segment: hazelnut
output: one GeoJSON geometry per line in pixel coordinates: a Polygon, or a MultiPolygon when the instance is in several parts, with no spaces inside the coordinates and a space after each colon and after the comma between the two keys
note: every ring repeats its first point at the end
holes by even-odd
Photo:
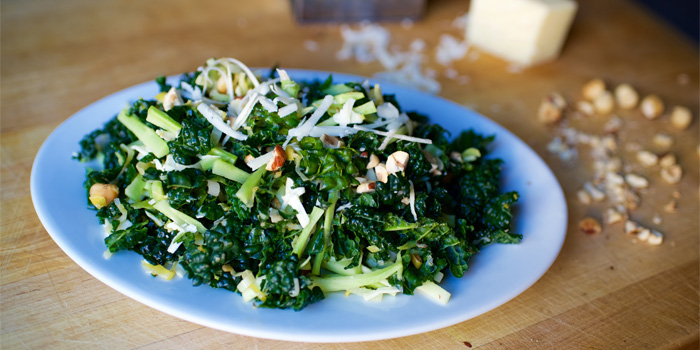
{"type": "Polygon", "coordinates": [[[587,101],[578,101],[576,104],[576,110],[583,114],[587,116],[592,116],[595,112],[595,108],[593,104],[587,101]]]}
{"type": "Polygon", "coordinates": [[[682,168],[677,164],[676,164],[669,167],[662,168],[661,171],[661,177],[667,182],[671,184],[674,184],[679,182],[682,176],[682,168]]]}
{"type": "Polygon", "coordinates": [[[669,153],[662,157],[659,162],[662,168],[667,168],[672,166],[676,164],[677,162],[676,157],[673,153],[669,153]]]}
{"type": "Polygon", "coordinates": [[[589,81],[583,85],[582,90],[582,94],[585,99],[592,101],[596,99],[599,95],[605,91],[606,87],[604,81],[598,78],[589,81]]]}
{"type": "Polygon", "coordinates": [[[640,108],[641,111],[644,116],[649,119],[654,119],[660,116],[664,111],[664,104],[660,97],[652,94],[647,96],[641,101],[640,108]]]}
{"type": "Polygon", "coordinates": [[[643,151],[643,150],[637,152],[636,157],[637,159],[640,163],[641,164],[646,167],[650,167],[656,165],[659,161],[659,157],[655,154],[648,151],[643,151]]]}
{"type": "Polygon", "coordinates": [[[671,125],[675,128],[680,130],[684,130],[688,128],[692,121],[692,115],[691,111],[687,108],[682,106],[676,106],[672,111],[670,117],[671,125]]]}
{"type": "Polygon", "coordinates": [[[631,85],[627,84],[620,84],[615,90],[615,98],[618,106],[623,109],[631,109],[637,106],[639,100],[639,96],[637,92],[631,85]]]}
{"type": "Polygon", "coordinates": [[[595,109],[598,114],[606,115],[610,113],[614,108],[614,99],[612,93],[608,91],[603,91],[593,100],[593,104],[595,109]]]}
{"type": "Polygon", "coordinates": [[[650,185],[649,184],[648,180],[643,177],[636,174],[627,174],[625,177],[626,182],[633,188],[646,188],[650,185]]]}

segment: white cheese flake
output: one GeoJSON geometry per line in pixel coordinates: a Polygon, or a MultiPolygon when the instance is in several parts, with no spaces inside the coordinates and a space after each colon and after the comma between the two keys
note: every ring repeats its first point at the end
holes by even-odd
{"type": "Polygon", "coordinates": [[[292,104],[289,104],[284,107],[278,109],[278,115],[283,118],[297,111],[299,106],[295,103],[290,103],[292,104]]]}
{"type": "Polygon", "coordinates": [[[252,169],[254,171],[261,167],[266,165],[272,158],[274,158],[275,153],[274,150],[273,150],[249,161],[246,165],[252,169]]]}
{"type": "Polygon", "coordinates": [[[213,109],[216,108],[201,102],[197,108],[200,113],[217,129],[229,136],[235,139],[243,141],[249,137],[241,132],[235,130],[224,122],[220,114],[217,113],[218,109],[213,109]]]}

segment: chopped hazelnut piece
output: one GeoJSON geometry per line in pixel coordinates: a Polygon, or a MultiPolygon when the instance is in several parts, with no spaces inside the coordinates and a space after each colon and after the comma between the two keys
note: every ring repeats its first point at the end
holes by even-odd
{"type": "Polygon", "coordinates": [[[604,81],[601,79],[597,78],[591,80],[582,86],[582,94],[584,98],[590,101],[594,100],[601,94],[605,92],[606,88],[604,81]]]}
{"type": "Polygon", "coordinates": [[[608,91],[603,91],[593,100],[593,104],[595,109],[598,114],[606,115],[610,113],[614,108],[614,99],[612,93],[608,91]]]}
{"type": "Polygon", "coordinates": [[[163,102],[163,108],[166,112],[173,108],[174,106],[179,105],[182,103],[180,99],[179,95],[177,91],[174,87],[170,87],[172,88],[164,95],[163,102]]]}
{"type": "Polygon", "coordinates": [[[256,158],[253,155],[249,154],[244,157],[244,162],[247,164],[254,159],[256,158]]]}
{"type": "Polygon", "coordinates": [[[639,231],[636,234],[636,238],[642,241],[647,241],[647,240],[651,235],[651,231],[647,228],[640,227],[639,231]]]}
{"type": "Polygon", "coordinates": [[[631,109],[637,106],[639,100],[639,96],[637,92],[631,85],[627,84],[620,84],[615,90],[615,96],[618,106],[624,109],[631,109]]]}
{"type": "Polygon", "coordinates": [[[664,210],[669,213],[675,213],[676,211],[677,205],[677,201],[672,199],[671,201],[664,206],[664,210]]]}
{"type": "Polygon", "coordinates": [[[636,174],[627,174],[625,177],[626,182],[632,187],[635,188],[646,188],[650,185],[649,184],[648,180],[643,177],[636,174]]]}
{"type": "Polygon", "coordinates": [[[587,181],[584,185],[584,188],[590,195],[595,201],[600,201],[604,199],[605,198],[605,194],[591,183],[587,181]]]}
{"type": "Polygon", "coordinates": [[[266,170],[271,171],[276,171],[282,167],[286,161],[286,153],[284,149],[280,146],[276,145],[273,151],[274,155],[272,159],[267,163],[266,170]]]}
{"type": "Polygon", "coordinates": [[[377,156],[373,153],[372,153],[369,158],[369,161],[366,167],[366,169],[371,169],[377,166],[379,163],[380,162],[378,156],[377,156]]]}
{"type": "Polygon", "coordinates": [[[563,110],[566,108],[567,104],[566,100],[558,93],[550,93],[542,101],[538,110],[538,119],[541,123],[548,124],[553,124],[557,122],[561,119],[563,110]]]}
{"type": "Polygon", "coordinates": [[[676,164],[677,162],[676,157],[673,153],[669,153],[662,157],[659,162],[662,168],[667,168],[672,166],[676,164]]]}
{"type": "Polygon", "coordinates": [[[336,137],[323,134],[320,139],[323,143],[323,146],[326,148],[336,149],[345,146],[343,142],[338,138],[336,137]]]}
{"type": "Polygon", "coordinates": [[[359,185],[358,186],[356,192],[359,193],[365,193],[372,192],[374,191],[376,187],[376,183],[374,182],[364,182],[359,185]]]}
{"type": "Polygon", "coordinates": [[[597,234],[601,232],[602,230],[600,223],[596,220],[592,218],[588,217],[582,220],[579,224],[579,228],[583,233],[592,235],[593,234],[597,234]]]}
{"type": "Polygon", "coordinates": [[[646,167],[650,167],[656,165],[659,161],[659,157],[655,154],[648,151],[638,151],[636,155],[637,160],[644,166],[646,167]]]}
{"type": "Polygon", "coordinates": [[[641,230],[642,229],[636,222],[629,220],[625,222],[624,230],[627,235],[634,235],[638,234],[641,230]]]}
{"type": "Polygon", "coordinates": [[[374,170],[376,175],[377,181],[379,181],[383,183],[387,183],[388,181],[388,176],[389,174],[384,163],[379,163],[378,165],[374,167],[374,170]]]}
{"type": "Polygon", "coordinates": [[[672,111],[670,117],[671,125],[675,128],[680,130],[684,130],[688,128],[692,121],[692,115],[691,111],[687,108],[682,106],[676,106],[672,111]]]}
{"type": "Polygon", "coordinates": [[[583,204],[589,205],[590,204],[592,199],[588,192],[587,192],[583,190],[579,190],[577,193],[577,196],[580,202],[583,204]]]}
{"type": "Polygon", "coordinates": [[[660,116],[664,111],[664,104],[662,100],[656,95],[647,95],[641,102],[640,107],[641,112],[644,116],[649,119],[654,119],[660,116]]]}
{"type": "Polygon", "coordinates": [[[613,208],[608,208],[605,215],[606,220],[606,224],[610,225],[621,221],[625,218],[624,217],[620,212],[613,208]]]}
{"type": "Polygon", "coordinates": [[[605,132],[609,133],[613,133],[619,131],[623,124],[623,120],[618,117],[614,116],[605,124],[604,128],[605,132]]]}
{"type": "Polygon", "coordinates": [[[674,184],[679,182],[682,176],[682,168],[677,164],[676,164],[669,167],[662,168],[661,171],[661,175],[662,179],[669,183],[674,184]]]}
{"type": "Polygon", "coordinates": [[[386,170],[391,174],[404,171],[404,170],[408,163],[409,159],[409,153],[402,151],[398,151],[393,153],[388,157],[386,165],[386,170]]]}
{"type": "Polygon", "coordinates": [[[648,243],[652,245],[661,245],[663,242],[663,236],[660,232],[651,230],[651,235],[650,235],[647,240],[647,244],[648,243]]]}

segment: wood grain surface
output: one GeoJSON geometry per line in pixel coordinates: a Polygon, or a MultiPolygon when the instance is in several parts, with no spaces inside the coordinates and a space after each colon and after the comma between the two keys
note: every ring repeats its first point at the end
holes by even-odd
{"type": "MultiPolygon", "coordinates": [[[[234,56],[252,66],[265,67],[280,63],[285,67],[327,70],[370,76],[382,69],[378,63],[365,64],[334,59],[342,43],[338,24],[297,25],[291,17],[289,0],[246,1],[122,0],[108,2],[79,0],[1,1],[1,106],[0,309],[0,344],[4,349],[225,348],[314,349],[467,349],[468,345],[482,349],[697,349],[699,333],[698,114],[698,48],[647,11],[628,1],[591,0],[583,1],[560,60],[516,73],[504,62],[484,54],[454,62],[453,69],[471,78],[467,85],[443,77],[445,68],[433,63],[433,54],[442,33],[458,34],[452,26],[453,19],[468,10],[468,1],[430,1],[425,18],[407,29],[396,23],[384,24],[392,32],[392,42],[405,48],[417,37],[427,42],[428,65],[441,74],[441,96],[476,109],[514,132],[538,152],[555,172],[566,194],[570,217],[566,242],[555,264],[535,285],[503,306],[463,323],[429,333],[369,343],[327,344],[292,343],[253,338],[214,330],[174,318],[129,299],[90,276],[65,255],[44,230],[32,206],[28,185],[32,162],[42,142],[56,126],[83,107],[107,95],[161,75],[170,75],[192,70],[210,57],[234,56]],[[680,184],[666,185],[657,175],[641,170],[652,182],[632,218],[664,232],[667,239],[661,247],[632,242],[618,225],[606,226],[600,235],[584,235],[577,229],[579,220],[588,214],[600,219],[603,206],[579,204],[575,193],[594,172],[584,147],[578,164],[564,164],[545,150],[555,131],[536,122],[535,112],[543,96],[556,90],[572,101],[578,100],[582,83],[597,76],[613,85],[628,81],[643,94],[657,93],[670,105],[686,105],[696,117],[688,131],[671,129],[668,116],[650,122],[634,111],[619,114],[626,124],[620,141],[653,148],[650,137],[664,131],[676,139],[672,148],[685,172],[680,184]],[[662,208],[676,191],[680,192],[677,214],[665,213],[662,208]],[[318,43],[318,52],[304,49],[306,39],[318,43]],[[651,222],[656,212],[664,219],[659,225],[651,222]]],[[[599,130],[606,117],[570,121],[586,130],[599,130]]]]}

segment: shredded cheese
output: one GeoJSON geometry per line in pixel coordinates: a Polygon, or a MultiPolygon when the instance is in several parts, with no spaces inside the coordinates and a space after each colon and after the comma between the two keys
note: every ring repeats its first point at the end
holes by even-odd
{"type": "Polygon", "coordinates": [[[272,158],[274,158],[275,153],[274,150],[273,150],[249,161],[246,165],[255,171],[261,167],[266,165],[272,158]]]}
{"type": "Polygon", "coordinates": [[[200,113],[217,129],[229,136],[235,139],[243,141],[249,137],[241,132],[235,130],[224,122],[219,114],[210,106],[204,103],[200,103],[197,108],[200,113]]]}

